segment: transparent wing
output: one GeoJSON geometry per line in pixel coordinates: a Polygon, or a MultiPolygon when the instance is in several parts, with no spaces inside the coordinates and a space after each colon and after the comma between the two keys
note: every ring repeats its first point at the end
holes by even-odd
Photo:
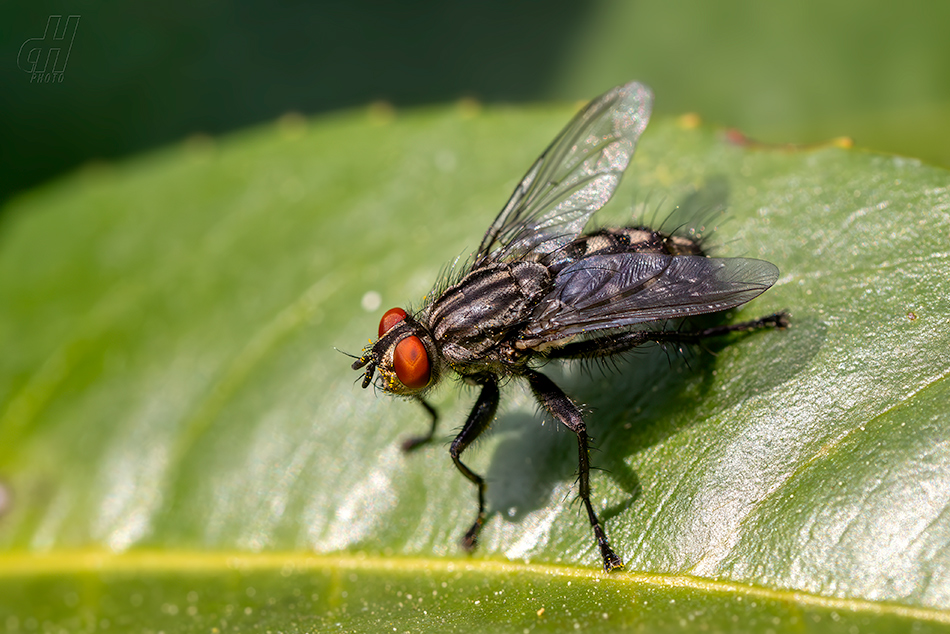
{"type": "Polygon", "coordinates": [[[478,267],[488,258],[499,260],[553,252],[575,238],[593,214],[610,199],[633,155],[637,141],[647,125],[652,105],[652,94],[647,87],[635,82],[612,89],[594,100],[578,113],[529,170],[485,235],[474,258],[473,266],[478,267]]]}
{"type": "Polygon", "coordinates": [[[564,269],[556,277],[554,290],[542,301],[524,332],[522,344],[528,347],[546,341],[554,341],[593,331],[623,327],[646,322],[727,310],[749,301],[771,287],[778,278],[778,268],[763,260],[736,258],[721,259],[702,256],[673,256],[651,253],[623,253],[587,257],[564,269]]]}

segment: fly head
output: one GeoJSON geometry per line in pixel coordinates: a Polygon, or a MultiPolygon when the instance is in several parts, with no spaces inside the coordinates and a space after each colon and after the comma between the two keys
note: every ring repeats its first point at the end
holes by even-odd
{"type": "Polygon", "coordinates": [[[366,388],[373,382],[374,374],[378,371],[377,386],[387,392],[399,395],[410,396],[420,394],[438,381],[437,351],[432,337],[426,328],[400,308],[392,308],[384,314],[379,325],[379,337],[351,366],[356,371],[365,368],[361,387],[366,388]]]}

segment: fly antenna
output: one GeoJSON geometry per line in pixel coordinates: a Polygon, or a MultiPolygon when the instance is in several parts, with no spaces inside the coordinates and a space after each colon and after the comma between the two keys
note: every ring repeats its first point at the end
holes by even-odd
{"type": "Polygon", "coordinates": [[[354,359],[358,359],[362,358],[339,349],[334,346],[333,349],[338,352],[350,358],[354,359]]]}

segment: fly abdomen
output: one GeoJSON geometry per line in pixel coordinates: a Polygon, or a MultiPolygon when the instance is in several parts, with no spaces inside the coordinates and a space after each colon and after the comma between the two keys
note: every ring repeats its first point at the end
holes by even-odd
{"type": "Polygon", "coordinates": [[[570,243],[557,255],[557,259],[552,265],[552,270],[556,272],[573,263],[594,255],[606,255],[624,253],[654,253],[666,255],[705,255],[698,242],[682,236],[668,234],[642,226],[632,227],[604,228],[578,237],[570,243]]]}
{"type": "Polygon", "coordinates": [[[551,289],[553,277],[546,266],[531,262],[513,262],[482,267],[471,272],[458,283],[445,291],[432,306],[425,319],[439,347],[450,362],[472,364],[507,337],[513,329],[522,325],[531,315],[535,306],[551,289]]]}
{"type": "Polygon", "coordinates": [[[574,260],[582,259],[596,254],[606,254],[626,252],[638,252],[643,251],[658,252],[663,249],[663,235],[647,228],[639,227],[622,227],[620,228],[604,228],[588,234],[581,235],[569,244],[565,251],[568,256],[574,260]]]}

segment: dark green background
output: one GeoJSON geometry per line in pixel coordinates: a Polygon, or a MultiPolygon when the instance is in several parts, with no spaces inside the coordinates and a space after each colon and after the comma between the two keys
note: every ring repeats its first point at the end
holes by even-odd
{"type": "Polygon", "coordinates": [[[658,113],[699,112],[707,121],[739,128],[754,138],[772,142],[814,142],[838,135],[852,135],[859,145],[914,156],[943,165],[950,164],[950,39],[946,35],[950,4],[812,0],[794,3],[673,1],[669,2],[493,1],[476,3],[449,0],[391,3],[376,0],[272,3],[211,1],[198,3],[42,2],[2,3],[0,14],[0,204],[15,193],[89,161],[116,159],[200,133],[217,134],[273,119],[286,112],[316,113],[383,100],[402,106],[444,102],[466,96],[489,102],[587,99],[613,85],[637,78],[654,87],[658,113]],[[37,86],[17,65],[17,55],[25,39],[41,36],[49,14],[82,15],[62,84],[37,86]]]}

